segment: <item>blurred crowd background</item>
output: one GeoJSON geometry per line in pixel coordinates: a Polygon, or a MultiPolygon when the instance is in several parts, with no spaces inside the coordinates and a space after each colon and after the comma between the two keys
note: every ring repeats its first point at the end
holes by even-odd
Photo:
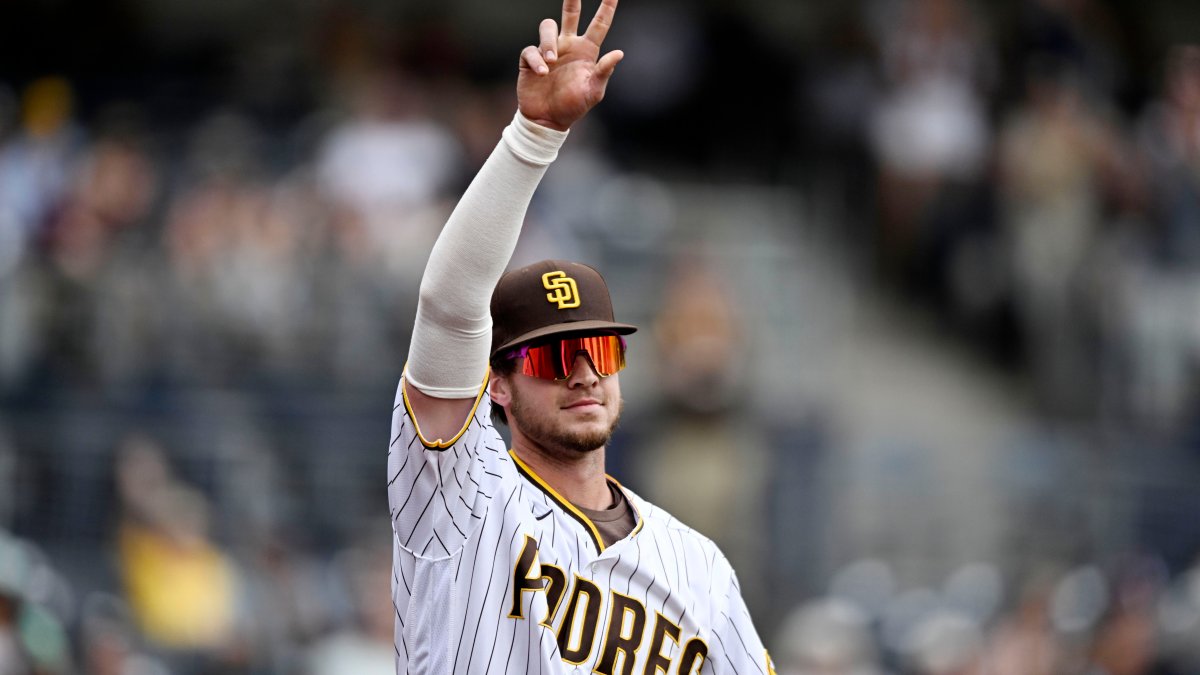
{"type": "MultiPolygon", "coordinates": [[[[626,50],[605,102],[577,129],[534,200],[516,262],[565,256],[593,263],[608,277],[621,319],[640,324],[621,383],[629,406],[610,452],[613,475],[715,539],[731,558],[781,674],[1200,674],[1200,45],[1200,6],[1175,2],[884,0],[838,2],[630,0],[622,5],[606,47],[626,50]]],[[[299,0],[189,2],[182,0],[19,1],[0,4],[0,674],[391,673],[392,660],[385,452],[394,389],[403,366],[423,263],[444,219],[514,112],[515,57],[555,2],[299,0]]]]}

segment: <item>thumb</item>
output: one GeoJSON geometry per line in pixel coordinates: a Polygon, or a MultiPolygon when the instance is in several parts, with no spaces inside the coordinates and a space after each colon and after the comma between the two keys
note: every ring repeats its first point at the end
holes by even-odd
{"type": "Polygon", "coordinates": [[[619,50],[615,50],[606,54],[599,59],[595,72],[595,76],[602,84],[606,84],[611,77],[617,64],[623,59],[624,55],[623,51],[619,50]]]}

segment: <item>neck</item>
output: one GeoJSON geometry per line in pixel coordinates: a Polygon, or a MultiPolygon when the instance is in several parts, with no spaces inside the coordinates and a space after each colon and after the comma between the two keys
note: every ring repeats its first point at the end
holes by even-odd
{"type": "Polygon", "coordinates": [[[605,450],[604,446],[586,453],[579,453],[569,450],[551,451],[531,441],[514,430],[513,437],[513,452],[552,488],[575,506],[595,510],[603,510],[612,506],[612,496],[607,484],[605,469],[605,450]]]}

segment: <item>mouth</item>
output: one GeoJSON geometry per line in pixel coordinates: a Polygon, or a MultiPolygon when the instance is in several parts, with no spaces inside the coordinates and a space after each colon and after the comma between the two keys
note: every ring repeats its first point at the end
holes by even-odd
{"type": "Polygon", "coordinates": [[[588,410],[600,408],[601,406],[600,402],[594,399],[582,399],[563,406],[563,409],[568,410],[588,410]]]}

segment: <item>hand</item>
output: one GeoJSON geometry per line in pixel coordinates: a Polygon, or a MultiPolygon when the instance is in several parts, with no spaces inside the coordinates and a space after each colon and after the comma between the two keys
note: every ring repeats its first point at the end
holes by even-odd
{"type": "Polygon", "coordinates": [[[577,35],[582,0],[563,0],[561,32],[553,19],[544,19],[539,26],[540,45],[526,47],[521,54],[517,88],[518,106],[524,116],[534,122],[553,129],[565,130],[582,117],[603,98],[605,89],[617,63],[624,57],[618,49],[599,57],[599,51],[611,24],[618,0],[601,0],[601,4],[583,36],[577,35]]]}

